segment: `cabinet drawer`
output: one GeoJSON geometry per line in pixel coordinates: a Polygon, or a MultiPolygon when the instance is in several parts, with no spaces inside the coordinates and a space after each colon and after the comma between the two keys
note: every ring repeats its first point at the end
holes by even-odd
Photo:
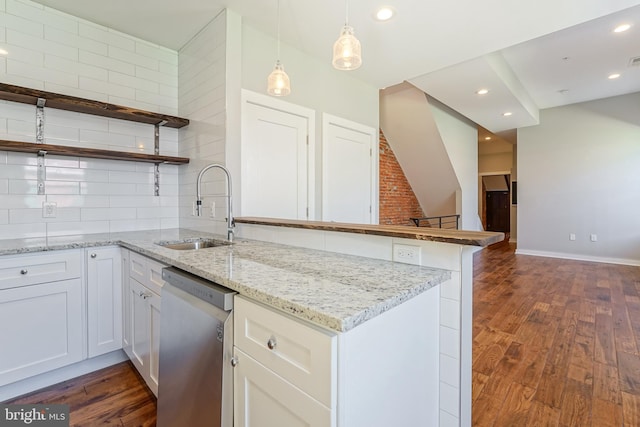
{"type": "Polygon", "coordinates": [[[136,280],[160,296],[164,281],[162,279],[162,268],[167,266],[155,260],[134,252],[130,252],[129,271],[130,277],[136,280]]]}
{"type": "Polygon", "coordinates": [[[80,277],[82,272],[82,263],[83,259],[81,250],[75,250],[71,251],[63,251],[41,252],[26,255],[8,256],[4,256],[0,257],[0,289],[7,289],[36,284],[76,278],[80,277]]]}
{"type": "Polygon", "coordinates": [[[237,296],[234,305],[234,333],[235,345],[241,350],[294,385],[310,395],[328,407],[332,406],[335,395],[331,385],[336,383],[336,335],[293,318],[287,315],[237,296]]]}

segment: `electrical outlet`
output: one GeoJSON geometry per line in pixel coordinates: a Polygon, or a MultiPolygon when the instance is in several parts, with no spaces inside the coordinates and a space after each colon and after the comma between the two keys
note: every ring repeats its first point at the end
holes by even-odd
{"type": "Polygon", "coordinates": [[[211,204],[211,209],[210,216],[211,218],[215,218],[216,217],[216,213],[215,210],[216,206],[215,201],[212,201],[211,204]]]}
{"type": "Polygon", "coordinates": [[[394,244],[393,247],[393,261],[406,263],[419,265],[421,261],[421,247],[412,245],[394,244]]]}
{"type": "Polygon", "coordinates": [[[197,209],[196,205],[197,206],[195,201],[193,201],[192,208],[192,216],[197,216],[197,209]]]}
{"type": "Polygon", "coordinates": [[[57,214],[57,203],[53,202],[43,202],[43,207],[42,214],[43,218],[55,218],[57,214]]]}
{"type": "Polygon", "coordinates": [[[593,242],[597,242],[597,235],[595,234],[591,234],[590,236],[590,240],[593,242]]]}
{"type": "Polygon", "coordinates": [[[569,239],[570,241],[574,241],[576,240],[576,236],[575,233],[570,233],[569,239]]]}

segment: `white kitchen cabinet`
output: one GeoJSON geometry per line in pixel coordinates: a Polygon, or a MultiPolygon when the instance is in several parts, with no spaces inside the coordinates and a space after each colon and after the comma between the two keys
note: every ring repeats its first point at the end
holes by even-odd
{"type": "Polygon", "coordinates": [[[85,329],[82,271],[82,250],[62,251],[50,254],[36,254],[2,257],[0,264],[2,288],[0,292],[0,327],[2,331],[2,349],[0,353],[0,386],[8,384],[80,361],[86,358],[85,345],[85,329]]]}
{"type": "Polygon", "coordinates": [[[234,372],[235,398],[234,406],[236,427],[267,426],[335,426],[336,354],[336,334],[318,328],[241,297],[236,297],[234,304],[234,356],[238,362],[234,372]]]}
{"type": "Polygon", "coordinates": [[[339,427],[439,426],[440,379],[439,366],[439,287],[435,287],[345,332],[333,332],[241,296],[234,298],[234,356],[236,363],[234,371],[234,414],[236,427],[253,427],[306,426],[339,427]]]}
{"type": "Polygon", "coordinates": [[[334,425],[332,411],[328,408],[240,350],[236,348],[234,354],[237,364],[234,370],[235,427],[325,427],[334,425]]]}
{"type": "Polygon", "coordinates": [[[122,348],[122,280],[120,247],[85,248],[85,257],[87,264],[87,307],[88,329],[88,356],[93,357],[122,348]]]}
{"type": "Polygon", "coordinates": [[[131,299],[130,295],[129,260],[129,250],[121,247],[121,267],[122,297],[122,343],[123,349],[129,358],[132,359],[131,350],[131,318],[130,316],[131,312],[130,303],[131,299]]]}
{"type": "Polygon", "coordinates": [[[159,352],[161,299],[160,294],[163,283],[161,276],[163,264],[134,252],[129,252],[129,271],[128,292],[125,301],[128,306],[126,317],[127,321],[124,334],[128,339],[128,343],[125,347],[125,351],[153,393],[157,396],[158,384],[159,352]]]}

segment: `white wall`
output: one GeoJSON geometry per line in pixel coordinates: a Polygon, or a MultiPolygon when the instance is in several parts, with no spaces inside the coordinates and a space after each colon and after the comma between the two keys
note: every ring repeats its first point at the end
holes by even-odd
{"type": "MultiPolygon", "coordinates": [[[[328,45],[327,61],[321,61],[285,44],[281,44],[281,60],[291,81],[291,94],[282,100],[316,110],[316,123],[322,123],[322,113],[326,113],[379,129],[379,100],[378,89],[357,79],[353,73],[336,70],[331,65],[331,51],[328,45]]],[[[242,88],[266,95],[267,78],[273,69],[276,59],[276,39],[257,30],[243,22],[242,27],[242,88]]],[[[316,126],[316,177],[315,202],[316,218],[321,217],[322,191],[321,187],[322,155],[322,126],[316,126]]]]}
{"type": "Polygon", "coordinates": [[[217,169],[210,169],[203,177],[202,193],[203,197],[203,211],[201,217],[192,216],[193,206],[196,199],[196,184],[198,174],[203,167],[211,163],[217,163],[226,165],[225,150],[227,128],[226,121],[226,50],[226,23],[227,15],[224,10],[179,51],[179,115],[190,120],[189,126],[180,129],[180,155],[191,159],[189,165],[181,167],[179,176],[180,182],[180,226],[212,232],[224,233],[224,220],[226,212],[226,183],[224,173],[217,169]],[[215,219],[211,218],[211,203],[215,201],[215,219]]]}
{"type": "MultiPolygon", "coordinates": [[[[0,0],[0,43],[10,53],[0,58],[0,82],[129,106],[167,114],[177,114],[177,53],[135,38],[28,1],[0,0]]],[[[0,151],[0,238],[13,238],[177,227],[178,223],[177,194],[178,166],[160,166],[160,198],[153,195],[153,164],[56,156],[46,156],[46,195],[36,195],[36,155],[0,151]],[[44,201],[57,202],[57,218],[42,218],[42,205],[44,201]]],[[[45,143],[138,152],[153,153],[153,126],[45,108],[45,143]]],[[[35,142],[35,107],[0,100],[0,139],[35,142]]],[[[176,130],[161,128],[161,154],[176,155],[178,151],[178,134],[176,130]]]]}
{"type": "Polygon", "coordinates": [[[460,202],[456,209],[461,216],[460,228],[466,230],[482,230],[481,224],[478,214],[478,143],[478,127],[444,105],[434,100],[430,100],[429,104],[437,127],[460,186],[459,194],[460,202]]]}
{"type": "Polygon", "coordinates": [[[518,252],[640,265],[640,97],[640,93],[545,110],[541,112],[541,125],[518,130],[518,252]],[[597,242],[590,242],[590,234],[597,234],[597,242]],[[576,241],[569,241],[569,233],[575,233],[576,241]]]}
{"type": "Polygon", "coordinates": [[[408,83],[403,83],[380,91],[380,115],[381,127],[389,144],[402,168],[426,216],[452,215],[456,213],[456,193],[461,188],[443,142],[432,110],[424,92],[408,83]]]}

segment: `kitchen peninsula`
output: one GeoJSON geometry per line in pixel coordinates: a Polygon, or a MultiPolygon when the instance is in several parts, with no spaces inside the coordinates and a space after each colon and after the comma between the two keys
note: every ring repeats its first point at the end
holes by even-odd
{"type": "MultiPolygon", "coordinates": [[[[470,414],[471,328],[471,254],[476,249],[501,239],[501,233],[458,232],[401,227],[363,226],[326,223],[237,218],[239,239],[233,245],[190,251],[176,251],[157,244],[212,236],[198,231],[181,229],[0,241],[0,263],[23,255],[36,256],[60,251],[87,250],[102,246],[120,246],[166,265],[174,266],[237,291],[243,299],[333,337],[327,392],[302,389],[329,409],[329,425],[348,426],[365,420],[382,425],[420,420],[432,425],[470,425],[470,414]],[[394,262],[394,246],[413,246],[417,256],[413,264],[394,262]]],[[[241,361],[239,366],[247,366],[248,361],[241,361]]]]}

